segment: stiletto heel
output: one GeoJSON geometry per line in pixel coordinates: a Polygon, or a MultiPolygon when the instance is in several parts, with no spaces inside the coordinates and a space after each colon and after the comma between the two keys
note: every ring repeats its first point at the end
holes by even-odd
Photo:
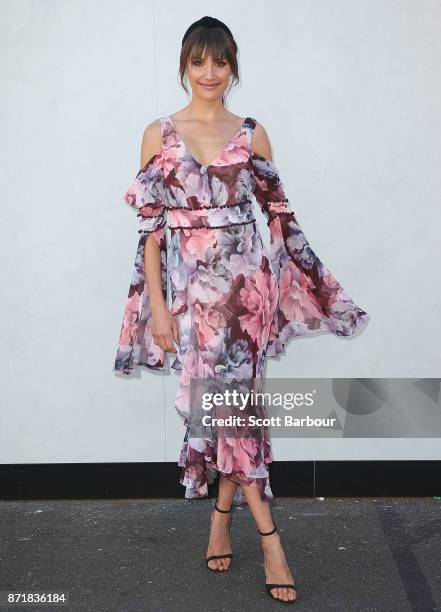
{"type": "MultiPolygon", "coordinates": [[[[228,554],[220,555],[213,555],[206,558],[206,561],[208,569],[215,572],[219,572],[228,571],[226,570],[221,570],[217,568],[211,568],[208,564],[209,560],[228,558],[232,559],[231,560],[229,567],[226,569],[229,569],[231,565],[233,557],[233,553],[226,553],[228,554]]],[[[223,510],[219,509],[217,505],[217,501],[216,500],[214,507],[218,512],[225,513],[230,513],[232,509],[232,505],[229,510],[223,510]]]]}
{"type": "MultiPolygon", "coordinates": [[[[297,591],[296,587],[294,583],[290,584],[269,584],[265,583],[266,590],[271,597],[271,598],[284,603],[288,603],[292,604],[296,601],[298,597],[296,595],[296,599],[292,600],[285,600],[274,596],[271,592],[272,589],[277,588],[285,588],[294,590],[297,595],[297,591]]],[[[274,528],[270,531],[265,533],[261,531],[257,528],[257,530],[261,536],[268,536],[272,534],[278,530],[275,522],[273,520],[274,524],[274,528]]]]}

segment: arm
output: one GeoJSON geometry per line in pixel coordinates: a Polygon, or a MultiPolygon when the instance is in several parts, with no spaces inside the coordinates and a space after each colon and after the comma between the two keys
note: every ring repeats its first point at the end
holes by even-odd
{"type": "Polygon", "coordinates": [[[270,161],[272,161],[272,154],[270,142],[266,130],[260,123],[256,122],[256,125],[252,137],[252,152],[261,156],[270,161]]]}
{"type": "MultiPolygon", "coordinates": [[[[144,271],[149,294],[152,316],[152,335],[156,344],[166,351],[177,353],[173,345],[172,338],[179,344],[179,334],[177,322],[171,314],[164,299],[162,287],[161,254],[157,237],[153,231],[145,242],[144,249],[144,271]]],[[[144,131],[142,140],[140,165],[141,169],[145,167],[149,160],[160,151],[162,138],[160,122],[156,120],[147,126],[144,131]]]]}
{"type": "Polygon", "coordinates": [[[261,124],[256,122],[251,145],[254,169],[253,184],[253,191],[257,201],[262,211],[268,219],[268,224],[271,230],[271,221],[279,214],[284,214],[290,216],[294,215],[290,208],[278,170],[272,160],[272,156],[271,145],[266,130],[261,124]]]}
{"type": "MultiPolygon", "coordinates": [[[[150,302],[153,314],[164,309],[166,305],[162,291],[160,261],[160,252],[159,245],[153,233],[152,233],[145,242],[144,250],[144,269],[150,298],[150,302]]],[[[157,120],[148,125],[144,130],[141,147],[140,168],[144,168],[149,160],[160,151],[161,145],[161,134],[159,121],[157,120]]]]}
{"type": "Polygon", "coordinates": [[[307,335],[324,330],[343,336],[351,335],[364,325],[369,318],[365,310],[358,306],[346,293],[341,285],[326,267],[312,248],[299,223],[297,216],[291,208],[277,166],[272,162],[271,147],[265,129],[256,122],[252,143],[252,187],[254,196],[266,218],[270,233],[270,254],[272,266],[279,286],[279,302],[270,335],[268,355],[273,356],[283,351],[283,347],[289,337],[307,335]]]}

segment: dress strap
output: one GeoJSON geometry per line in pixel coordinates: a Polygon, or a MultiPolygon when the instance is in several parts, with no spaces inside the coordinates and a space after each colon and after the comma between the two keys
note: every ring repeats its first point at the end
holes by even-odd
{"type": "Polygon", "coordinates": [[[255,127],[257,122],[254,118],[250,117],[247,117],[245,121],[245,124],[253,131],[255,127]]]}
{"type": "Polygon", "coordinates": [[[163,153],[163,148],[164,150],[166,136],[168,132],[167,128],[171,125],[169,117],[165,116],[159,118],[161,127],[161,156],[163,153]]]}
{"type": "Polygon", "coordinates": [[[256,124],[257,123],[255,119],[251,117],[246,117],[246,119],[243,126],[247,128],[248,138],[248,142],[250,153],[252,152],[252,139],[254,131],[256,124]]]}

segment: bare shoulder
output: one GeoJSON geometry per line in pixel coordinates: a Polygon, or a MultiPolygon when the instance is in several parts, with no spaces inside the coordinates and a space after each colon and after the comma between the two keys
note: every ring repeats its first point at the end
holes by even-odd
{"type": "Polygon", "coordinates": [[[159,118],[148,124],[144,130],[142,139],[141,150],[141,167],[144,167],[147,162],[155,155],[161,153],[162,139],[161,121],[159,118]]]}
{"type": "Polygon", "coordinates": [[[272,161],[272,155],[271,146],[268,135],[263,125],[257,122],[253,131],[252,140],[251,144],[252,152],[257,154],[271,161],[272,161]]]}

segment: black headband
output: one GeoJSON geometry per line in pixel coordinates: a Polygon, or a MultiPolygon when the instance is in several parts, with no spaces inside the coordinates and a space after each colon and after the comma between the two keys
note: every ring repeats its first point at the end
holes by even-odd
{"type": "Polygon", "coordinates": [[[203,17],[189,26],[184,35],[182,41],[182,46],[185,41],[193,30],[200,27],[215,28],[220,28],[224,30],[231,38],[236,47],[236,44],[234,38],[229,28],[221,21],[215,18],[208,16],[203,17]]]}

